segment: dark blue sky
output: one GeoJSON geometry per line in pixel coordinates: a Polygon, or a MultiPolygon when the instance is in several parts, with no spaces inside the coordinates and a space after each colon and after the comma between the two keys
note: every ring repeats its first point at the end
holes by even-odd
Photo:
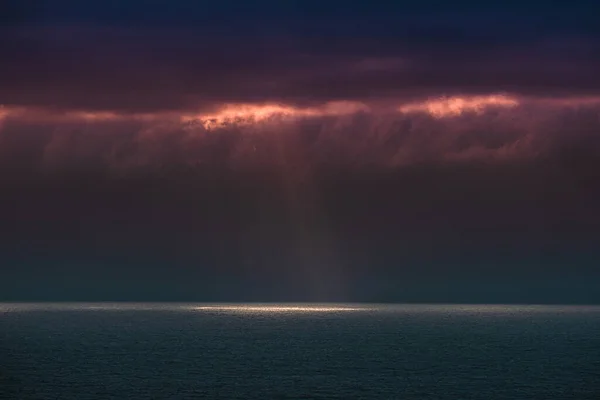
{"type": "Polygon", "coordinates": [[[0,83],[5,88],[0,97],[0,103],[94,109],[151,109],[196,107],[222,101],[258,101],[313,102],[342,99],[420,97],[442,93],[503,91],[539,95],[591,95],[599,88],[597,71],[600,66],[600,32],[593,3],[581,3],[571,6],[542,6],[536,3],[506,6],[470,2],[434,4],[382,4],[333,2],[153,2],[134,1],[120,2],[40,1],[32,3],[8,2],[7,24],[2,27],[4,40],[0,45],[6,60],[0,68],[0,83]],[[397,65],[369,71],[354,71],[351,66],[364,58],[378,61],[401,60],[405,63],[401,69],[397,65]]]}

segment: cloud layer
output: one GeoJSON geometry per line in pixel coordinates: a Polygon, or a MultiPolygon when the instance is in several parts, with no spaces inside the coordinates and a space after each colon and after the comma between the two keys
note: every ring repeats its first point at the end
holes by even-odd
{"type": "Polygon", "coordinates": [[[570,149],[579,148],[590,156],[597,154],[600,137],[600,101],[593,99],[543,100],[512,97],[503,95],[439,98],[417,103],[407,103],[395,108],[385,107],[381,109],[358,102],[340,102],[301,108],[282,104],[252,105],[227,105],[206,114],[170,112],[136,114],[107,112],[57,111],[41,109],[3,107],[0,116],[0,153],[4,164],[44,170],[92,167],[116,172],[139,168],[156,168],[171,164],[197,167],[215,164],[235,169],[267,167],[277,168],[278,163],[285,162],[308,168],[333,167],[349,168],[372,167],[394,168],[414,164],[465,162],[505,162],[553,158],[570,149]],[[292,158],[282,161],[281,152],[288,154],[292,158]]]}

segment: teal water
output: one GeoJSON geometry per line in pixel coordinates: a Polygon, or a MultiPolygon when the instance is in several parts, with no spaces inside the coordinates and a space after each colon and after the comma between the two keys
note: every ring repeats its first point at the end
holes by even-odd
{"type": "Polygon", "coordinates": [[[141,304],[121,303],[75,304],[0,304],[0,398],[15,399],[426,399],[600,399],[600,307],[586,306],[419,305],[289,304],[141,304]]]}

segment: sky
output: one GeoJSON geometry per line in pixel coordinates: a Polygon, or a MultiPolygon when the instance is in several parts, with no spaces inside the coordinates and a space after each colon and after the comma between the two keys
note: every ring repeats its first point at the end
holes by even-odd
{"type": "Polygon", "coordinates": [[[598,5],[583,1],[571,4],[452,2],[233,1],[140,1],[4,0],[0,26],[0,301],[115,300],[152,301],[316,301],[518,303],[600,303],[600,27],[597,23],[598,5]]]}

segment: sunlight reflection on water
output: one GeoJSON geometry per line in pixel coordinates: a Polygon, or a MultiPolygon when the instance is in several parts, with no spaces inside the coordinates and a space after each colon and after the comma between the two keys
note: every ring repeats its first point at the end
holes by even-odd
{"type": "Polygon", "coordinates": [[[0,313],[18,312],[75,311],[79,312],[96,311],[144,311],[216,313],[267,314],[293,314],[363,312],[381,312],[397,314],[446,314],[480,316],[486,315],[491,316],[548,313],[554,314],[590,312],[600,312],[600,306],[560,305],[534,305],[472,304],[372,304],[350,303],[139,303],[99,302],[97,303],[0,303],[0,313]]]}
{"type": "Polygon", "coordinates": [[[336,312],[359,311],[374,309],[366,306],[361,307],[343,306],[306,305],[209,305],[205,306],[198,306],[192,307],[193,310],[202,311],[234,312],[247,313],[293,313],[298,312],[302,313],[325,312],[336,312]]]}

